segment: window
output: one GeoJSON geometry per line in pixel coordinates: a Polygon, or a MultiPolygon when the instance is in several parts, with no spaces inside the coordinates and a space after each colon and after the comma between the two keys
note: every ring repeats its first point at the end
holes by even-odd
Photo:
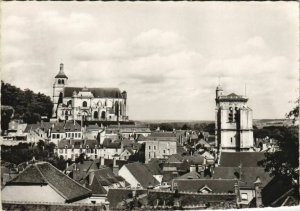
{"type": "Polygon", "coordinates": [[[72,133],[72,138],[74,138],[74,133],[72,133]]]}
{"type": "Polygon", "coordinates": [[[101,118],[104,119],[106,118],[106,113],[107,112],[103,111],[101,113],[101,118]]]}
{"type": "Polygon", "coordinates": [[[149,146],[149,150],[151,150],[151,146],[149,146]]]}
{"type": "Polygon", "coordinates": [[[231,139],[231,144],[233,142],[233,138],[231,136],[230,141],[231,139]]]}
{"type": "Polygon", "coordinates": [[[57,138],[59,139],[60,138],[60,134],[57,134],[57,138]]]}
{"type": "Polygon", "coordinates": [[[229,122],[233,122],[233,108],[231,107],[229,107],[229,113],[228,120],[229,122]]]}
{"type": "Polygon", "coordinates": [[[64,84],[64,80],[62,78],[61,83],[64,84]]]}
{"type": "Polygon", "coordinates": [[[83,100],[82,107],[87,107],[87,103],[88,102],[84,101],[83,100]]]}
{"type": "Polygon", "coordinates": [[[61,84],[61,80],[59,78],[58,80],[58,84],[61,84]]]}
{"type": "Polygon", "coordinates": [[[149,158],[151,158],[151,153],[149,151],[149,158]]]}
{"type": "Polygon", "coordinates": [[[94,119],[98,119],[98,111],[95,111],[94,114],[94,119]]]}
{"type": "Polygon", "coordinates": [[[241,195],[241,199],[247,201],[248,199],[248,194],[246,193],[242,193],[241,195]]]}
{"type": "Polygon", "coordinates": [[[154,150],[156,150],[156,146],[154,146],[154,150]]]}
{"type": "Polygon", "coordinates": [[[63,149],[59,149],[59,153],[62,154],[63,153],[63,149]]]}
{"type": "Polygon", "coordinates": [[[67,154],[67,149],[65,149],[65,154],[67,154]]]}
{"type": "Polygon", "coordinates": [[[164,149],[163,151],[164,155],[166,152],[164,149]]]}
{"type": "Polygon", "coordinates": [[[55,139],[55,134],[52,134],[52,138],[55,139]]]}
{"type": "Polygon", "coordinates": [[[76,132],[75,134],[75,138],[77,138],[78,134],[76,132]]]}

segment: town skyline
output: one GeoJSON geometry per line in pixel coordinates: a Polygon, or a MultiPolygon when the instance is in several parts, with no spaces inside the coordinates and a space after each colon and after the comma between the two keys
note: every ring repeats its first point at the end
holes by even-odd
{"type": "Polygon", "coordinates": [[[128,115],[131,120],[214,120],[215,99],[215,89],[220,80],[226,94],[234,93],[244,95],[247,84],[247,95],[254,119],[281,119],[294,105],[288,101],[295,101],[298,95],[298,11],[293,2],[273,5],[261,3],[248,3],[247,7],[240,4],[171,4],[150,3],[146,6],[142,3],[131,5],[125,3],[121,6],[113,3],[105,4],[82,4],[79,8],[75,3],[71,10],[63,1],[56,4],[36,3],[20,4],[16,2],[5,2],[3,9],[3,23],[2,34],[3,58],[2,80],[23,89],[28,88],[34,91],[43,93],[51,97],[54,77],[58,72],[60,62],[64,63],[70,86],[105,87],[116,87],[128,92],[128,115]],[[251,20],[254,13],[260,21],[251,20]],[[222,10],[223,6],[227,8],[226,12],[222,10]],[[19,77],[25,73],[27,77],[19,77]],[[154,10],[156,15],[152,17],[154,10]]]}

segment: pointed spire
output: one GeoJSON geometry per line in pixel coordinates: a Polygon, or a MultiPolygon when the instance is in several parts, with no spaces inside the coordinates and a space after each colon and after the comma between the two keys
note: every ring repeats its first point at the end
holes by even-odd
{"type": "Polygon", "coordinates": [[[65,75],[64,70],[64,65],[62,62],[60,65],[60,69],[59,73],[54,77],[57,78],[67,78],[67,79],[69,78],[65,75]]]}

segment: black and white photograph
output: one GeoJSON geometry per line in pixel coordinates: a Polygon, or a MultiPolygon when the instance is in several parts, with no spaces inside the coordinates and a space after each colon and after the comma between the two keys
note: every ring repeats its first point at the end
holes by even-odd
{"type": "Polygon", "coordinates": [[[299,5],[299,1],[186,1],[172,2],[146,1],[134,2],[94,1],[1,1],[0,53],[1,77],[1,210],[14,211],[89,211],[128,210],[132,211],[163,210],[217,210],[262,208],[299,209],[299,5]]]}

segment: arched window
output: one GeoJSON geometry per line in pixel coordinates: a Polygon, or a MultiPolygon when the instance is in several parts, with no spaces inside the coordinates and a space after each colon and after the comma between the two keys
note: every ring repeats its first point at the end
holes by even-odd
{"type": "Polygon", "coordinates": [[[119,104],[117,100],[115,103],[115,115],[117,115],[118,117],[119,113],[119,104]]]}
{"type": "Polygon", "coordinates": [[[84,101],[83,100],[82,107],[87,107],[87,103],[88,102],[84,101]]]}
{"type": "Polygon", "coordinates": [[[61,80],[59,78],[58,80],[58,84],[61,84],[61,80]]]}
{"type": "Polygon", "coordinates": [[[64,80],[62,79],[61,83],[64,84],[64,80]]]}
{"type": "Polygon", "coordinates": [[[103,111],[101,113],[101,119],[105,119],[106,115],[106,113],[107,112],[103,111]]]}
{"type": "Polygon", "coordinates": [[[95,111],[94,114],[94,119],[98,119],[98,111],[95,111]]]}
{"type": "Polygon", "coordinates": [[[123,104],[121,102],[119,108],[120,106],[120,115],[123,115],[123,104]]]}

